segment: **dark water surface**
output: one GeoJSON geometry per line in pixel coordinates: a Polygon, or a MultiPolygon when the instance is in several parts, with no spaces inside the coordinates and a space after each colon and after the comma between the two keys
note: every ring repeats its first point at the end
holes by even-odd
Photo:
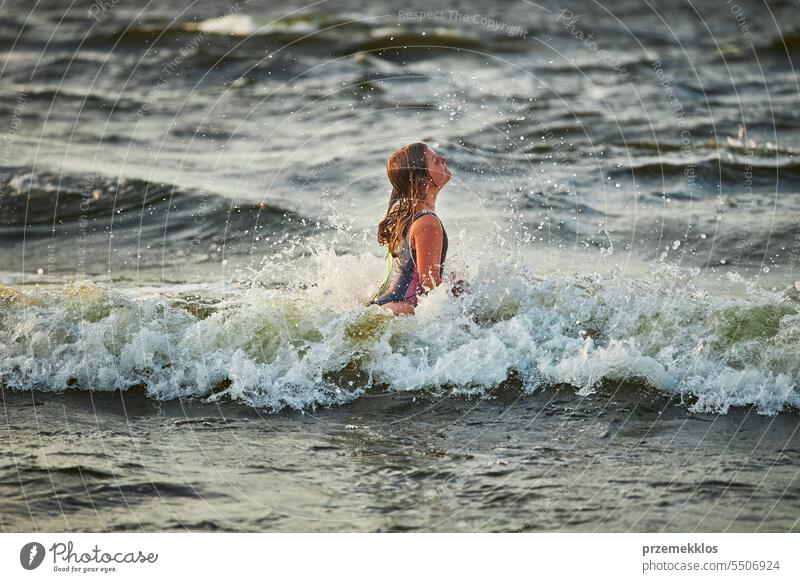
{"type": "Polygon", "coordinates": [[[621,385],[598,397],[579,398],[570,391],[548,391],[524,398],[510,389],[491,401],[417,399],[380,393],[343,407],[305,414],[291,413],[264,416],[247,407],[171,401],[160,405],[134,394],[71,394],[56,396],[3,392],[4,422],[11,436],[0,474],[2,517],[4,530],[107,531],[174,530],[279,531],[798,531],[800,510],[797,476],[800,446],[795,415],[764,417],[742,408],[724,415],[696,415],[665,399],[653,407],[636,403],[621,385]]]}

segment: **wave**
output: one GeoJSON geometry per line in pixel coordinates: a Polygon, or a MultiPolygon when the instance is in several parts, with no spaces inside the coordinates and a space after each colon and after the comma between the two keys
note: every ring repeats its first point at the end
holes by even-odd
{"type": "Polygon", "coordinates": [[[484,42],[476,38],[452,30],[441,28],[437,28],[431,31],[398,30],[394,29],[373,31],[369,37],[349,45],[343,50],[344,54],[364,52],[373,52],[381,56],[385,55],[385,51],[393,51],[399,54],[407,54],[407,49],[417,49],[417,52],[429,52],[433,49],[439,48],[452,49],[468,49],[479,50],[488,48],[484,42]]]}
{"type": "Polygon", "coordinates": [[[362,32],[369,29],[369,22],[356,17],[349,19],[323,14],[308,13],[303,15],[289,16],[272,20],[260,19],[251,15],[241,14],[230,14],[194,22],[186,22],[178,24],[175,28],[181,31],[198,32],[236,36],[247,36],[256,35],[267,36],[282,35],[288,39],[292,38],[297,39],[328,29],[344,28],[351,32],[357,30],[362,32]]]}
{"type": "MultiPolygon", "coordinates": [[[[96,92],[88,92],[84,90],[71,90],[60,87],[44,87],[24,88],[25,101],[42,101],[55,107],[71,104],[81,103],[81,112],[101,111],[107,115],[112,112],[135,111],[142,105],[138,100],[118,95],[102,95],[96,92]]],[[[8,98],[12,95],[7,93],[4,97],[8,98]]]]}
{"type": "Polygon", "coordinates": [[[223,16],[196,21],[144,26],[136,25],[125,27],[109,34],[94,35],[90,42],[94,44],[122,43],[127,44],[152,44],[157,38],[161,44],[180,43],[207,51],[212,43],[226,43],[225,55],[231,56],[229,50],[235,47],[236,51],[245,50],[257,46],[264,50],[321,51],[342,56],[360,53],[371,53],[386,59],[397,53],[407,54],[410,50],[421,55],[441,49],[455,50],[462,49],[506,51],[520,50],[518,38],[492,32],[475,26],[475,34],[463,32],[454,27],[407,22],[387,27],[384,22],[359,16],[310,14],[271,20],[244,14],[229,14],[223,16]]]}
{"type": "Polygon", "coordinates": [[[707,193],[714,196],[718,186],[737,188],[744,188],[746,179],[751,181],[749,186],[796,191],[800,183],[800,164],[792,162],[777,162],[770,163],[740,160],[726,160],[716,156],[698,161],[689,159],[680,162],[674,161],[648,162],[624,166],[609,173],[613,177],[629,177],[641,180],[685,178],[690,169],[697,179],[713,186],[707,193]]]}
{"type": "Polygon", "coordinates": [[[244,39],[252,37],[269,44],[317,44],[323,39],[335,38],[331,30],[343,29],[342,35],[368,31],[367,25],[357,21],[348,21],[331,17],[307,18],[287,18],[270,21],[243,14],[232,14],[198,21],[181,22],[162,25],[156,24],[148,26],[131,25],[118,30],[109,35],[94,36],[93,40],[98,43],[113,42],[134,43],[151,42],[157,39],[164,43],[197,39],[203,40],[228,38],[238,44],[244,39]]]}
{"type": "MultiPolygon", "coordinates": [[[[713,139],[702,141],[692,142],[692,148],[695,153],[702,153],[718,151],[725,153],[744,155],[756,155],[768,157],[778,155],[794,156],[800,153],[797,149],[770,142],[756,142],[752,140],[745,141],[740,137],[735,138],[729,136],[723,141],[713,139]]],[[[627,151],[650,153],[669,153],[682,152],[684,147],[680,142],[652,141],[634,141],[630,140],[616,146],[627,151]]]]}
{"type": "Polygon", "coordinates": [[[0,217],[6,234],[27,231],[29,237],[37,235],[39,225],[44,225],[49,230],[53,223],[66,224],[94,218],[113,218],[121,225],[126,222],[126,213],[134,212],[138,222],[162,222],[170,214],[176,224],[187,218],[195,219],[202,213],[205,221],[220,226],[235,224],[252,215],[259,215],[265,224],[275,220],[279,222],[292,221],[300,224],[304,219],[290,211],[264,203],[260,204],[236,203],[220,195],[206,191],[181,190],[175,185],[150,182],[139,179],[81,176],[35,171],[28,168],[0,168],[0,190],[4,203],[0,208],[0,217]]]}
{"type": "Polygon", "coordinates": [[[693,284],[691,273],[663,267],[646,281],[596,275],[534,277],[522,267],[508,264],[478,267],[467,294],[453,299],[442,286],[422,300],[415,317],[393,317],[379,307],[365,305],[382,266],[374,256],[338,256],[330,249],[315,254],[315,266],[306,282],[282,292],[253,285],[233,295],[207,298],[131,294],[88,283],[71,283],[59,291],[42,290],[29,296],[5,287],[0,296],[0,383],[14,390],[127,390],[137,386],[155,399],[202,398],[211,401],[229,399],[273,411],[338,405],[375,390],[480,396],[512,382],[526,393],[553,386],[571,386],[584,396],[613,385],[638,386],[642,402],[652,398],[653,391],[686,402],[692,410],[725,413],[730,407],[753,405],[764,415],[799,407],[800,305],[788,295],[749,288],[746,299],[707,294],[693,284]]]}
{"type": "Polygon", "coordinates": [[[135,179],[59,174],[22,168],[0,168],[0,241],[4,246],[0,255],[15,269],[24,253],[31,257],[51,256],[52,271],[75,268],[74,255],[80,248],[81,262],[106,271],[110,255],[115,265],[161,266],[190,259],[199,262],[220,258],[221,254],[234,255],[264,250],[264,239],[279,244],[326,228],[289,210],[267,203],[236,203],[230,199],[209,191],[180,189],[174,185],[135,179]]]}

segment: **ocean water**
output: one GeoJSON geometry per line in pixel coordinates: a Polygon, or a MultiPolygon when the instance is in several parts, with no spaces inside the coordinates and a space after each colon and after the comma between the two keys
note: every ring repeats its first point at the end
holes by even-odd
{"type": "Polygon", "coordinates": [[[70,2],[58,0],[43,6],[8,0],[0,8],[0,382],[7,437],[0,468],[3,530],[135,530],[190,529],[312,531],[797,530],[800,493],[796,477],[800,396],[800,147],[797,73],[800,22],[795,2],[700,2],[666,6],[637,2],[469,2],[408,5],[345,2],[70,2]],[[467,280],[467,293],[453,298],[443,286],[422,300],[414,318],[394,317],[367,302],[383,280],[386,264],[373,232],[389,197],[384,161],[397,147],[421,139],[446,154],[454,176],[436,203],[451,240],[447,268],[467,280]]]}

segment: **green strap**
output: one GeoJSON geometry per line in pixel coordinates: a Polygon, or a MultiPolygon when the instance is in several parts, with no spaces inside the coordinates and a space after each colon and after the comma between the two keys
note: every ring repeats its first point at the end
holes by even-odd
{"type": "Polygon", "coordinates": [[[375,295],[373,296],[373,300],[376,298],[384,291],[388,284],[391,276],[392,264],[392,258],[391,253],[387,250],[386,260],[387,262],[387,272],[385,280],[375,295]]]}

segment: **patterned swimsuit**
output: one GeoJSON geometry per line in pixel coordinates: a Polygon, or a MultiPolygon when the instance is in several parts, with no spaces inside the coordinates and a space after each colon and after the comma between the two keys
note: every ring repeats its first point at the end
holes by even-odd
{"type": "MultiPolygon", "coordinates": [[[[388,278],[378,295],[371,303],[381,305],[392,302],[407,301],[416,307],[418,295],[424,292],[416,263],[416,252],[412,249],[406,233],[401,250],[392,260],[392,267],[388,278]]],[[[443,237],[440,267],[440,277],[444,272],[444,266],[448,245],[448,238],[443,226],[443,237]]],[[[411,224],[419,218],[427,214],[432,214],[436,216],[433,212],[426,210],[414,215],[411,224]]]]}

